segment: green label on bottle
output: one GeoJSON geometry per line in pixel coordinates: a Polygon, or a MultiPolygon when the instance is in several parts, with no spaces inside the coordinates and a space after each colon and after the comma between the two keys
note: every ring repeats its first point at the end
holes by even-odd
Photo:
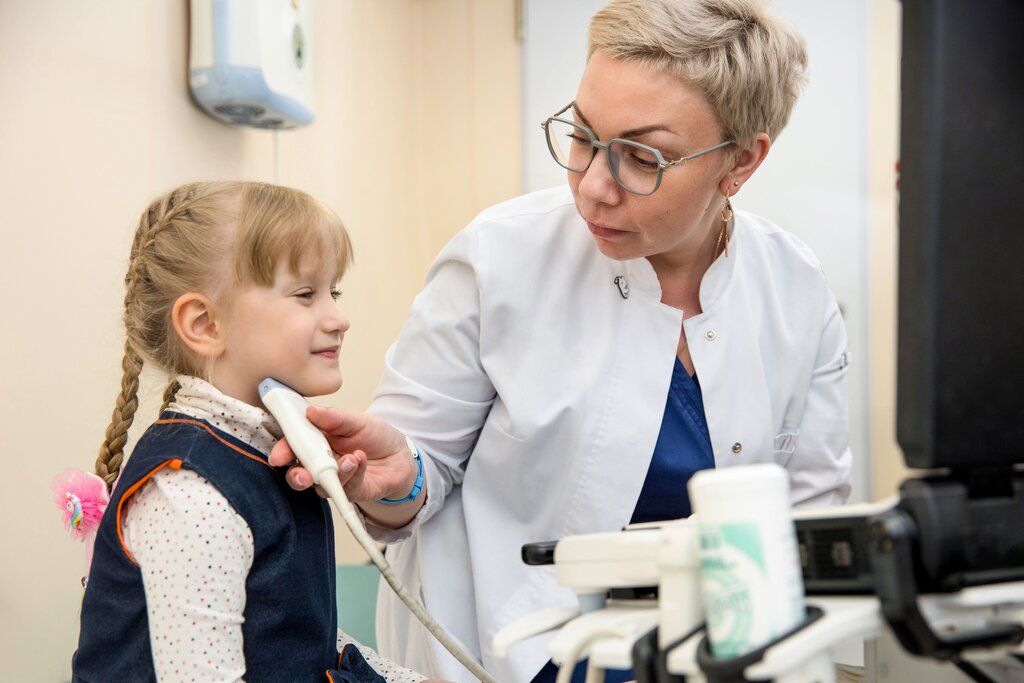
{"type": "Polygon", "coordinates": [[[702,524],[700,536],[701,560],[701,581],[710,643],[713,654],[720,659],[739,656],[759,647],[773,637],[770,617],[763,614],[767,602],[764,597],[771,590],[759,526],[753,522],[716,525],[702,524]]]}

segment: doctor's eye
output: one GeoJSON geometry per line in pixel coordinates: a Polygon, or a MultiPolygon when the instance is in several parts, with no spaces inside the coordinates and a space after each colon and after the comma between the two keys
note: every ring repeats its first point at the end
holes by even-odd
{"type": "Polygon", "coordinates": [[[566,135],[570,140],[570,145],[581,146],[591,146],[591,140],[580,133],[570,133],[566,135]]]}
{"type": "Polygon", "coordinates": [[[648,172],[656,172],[659,167],[658,159],[648,150],[638,147],[623,145],[619,151],[623,159],[637,171],[648,172]]]}

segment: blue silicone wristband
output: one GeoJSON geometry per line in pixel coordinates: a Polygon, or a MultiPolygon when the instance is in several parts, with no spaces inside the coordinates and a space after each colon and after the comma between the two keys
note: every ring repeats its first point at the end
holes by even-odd
{"type": "Polygon", "coordinates": [[[407,439],[408,444],[413,453],[413,458],[417,465],[417,473],[415,481],[411,490],[405,497],[398,499],[379,498],[377,502],[389,505],[398,505],[415,500],[419,495],[422,490],[424,482],[424,468],[422,458],[418,449],[411,441],[407,439]]]}

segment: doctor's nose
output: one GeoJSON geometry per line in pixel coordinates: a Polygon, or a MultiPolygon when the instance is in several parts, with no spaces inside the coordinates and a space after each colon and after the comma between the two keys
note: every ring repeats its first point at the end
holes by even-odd
{"type": "Polygon", "coordinates": [[[609,164],[608,149],[598,149],[588,168],[575,174],[580,176],[578,184],[578,190],[585,198],[596,203],[615,204],[620,200],[623,191],[612,174],[609,164]]]}

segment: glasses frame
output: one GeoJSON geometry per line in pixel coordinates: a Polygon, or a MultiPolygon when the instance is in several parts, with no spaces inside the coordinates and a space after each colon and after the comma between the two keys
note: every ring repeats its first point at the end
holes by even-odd
{"type": "Polygon", "coordinates": [[[639,196],[650,196],[660,187],[665,170],[734,144],[732,140],[727,140],[704,150],[668,162],[661,151],[653,147],[626,138],[614,138],[605,143],[600,141],[590,128],[560,117],[573,106],[575,102],[571,102],[540,124],[545,134],[545,139],[550,153],[558,165],[573,173],[584,173],[589,169],[599,149],[604,151],[610,174],[619,186],[626,191],[639,196]],[[627,187],[620,178],[612,163],[608,147],[617,142],[640,148],[652,154],[657,161],[658,171],[654,188],[649,192],[643,193],[627,187]],[[552,121],[570,125],[587,133],[591,144],[591,157],[582,169],[573,169],[562,163],[552,141],[549,126],[552,121]]]}

